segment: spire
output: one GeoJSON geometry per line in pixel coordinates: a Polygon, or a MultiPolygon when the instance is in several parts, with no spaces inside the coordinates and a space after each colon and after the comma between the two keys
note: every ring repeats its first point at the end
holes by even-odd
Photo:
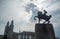
{"type": "Polygon", "coordinates": [[[4,34],[7,34],[9,31],[9,21],[8,21],[5,28],[4,34]]]}
{"type": "Polygon", "coordinates": [[[10,26],[10,32],[13,32],[14,25],[14,21],[12,19],[10,26]]]}
{"type": "Polygon", "coordinates": [[[20,32],[20,27],[19,29],[19,34],[20,32]]]}
{"type": "Polygon", "coordinates": [[[14,21],[12,19],[11,23],[12,25],[14,21]]]}
{"type": "Polygon", "coordinates": [[[6,26],[9,26],[9,21],[8,21],[6,26]]]}

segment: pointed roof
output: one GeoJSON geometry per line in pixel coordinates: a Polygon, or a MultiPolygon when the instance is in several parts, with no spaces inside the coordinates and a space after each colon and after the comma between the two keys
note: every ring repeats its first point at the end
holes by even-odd
{"type": "Polygon", "coordinates": [[[11,23],[12,25],[14,21],[12,19],[11,23]]]}
{"type": "Polygon", "coordinates": [[[8,20],[7,25],[9,25],[9,21],[8,20]]]}

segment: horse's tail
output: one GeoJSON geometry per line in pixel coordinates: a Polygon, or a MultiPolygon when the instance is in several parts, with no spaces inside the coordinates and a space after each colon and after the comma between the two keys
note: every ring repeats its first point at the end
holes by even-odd
{"type": "Polygon", "coordinates": [[[36,20],[37,15],[36,17],[35,15],[34,20],[36,20]]]}

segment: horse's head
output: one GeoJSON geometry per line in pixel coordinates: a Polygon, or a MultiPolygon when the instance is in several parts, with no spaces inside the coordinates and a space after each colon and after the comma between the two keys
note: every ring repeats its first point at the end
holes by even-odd
{"type": "Polygon", "coordinates": [[[50,15],[49,17],[51,18],[53,16],[50,15]]]}
{"type": "Polygon", "coordinates": [[[38,11],[38,15],[41,15],[43,13],[40,11],[38,11]]]}

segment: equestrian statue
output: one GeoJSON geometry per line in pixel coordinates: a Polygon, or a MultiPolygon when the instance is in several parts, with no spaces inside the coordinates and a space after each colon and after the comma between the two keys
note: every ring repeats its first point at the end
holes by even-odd
{"type": "Polygon", "coordinates": [[[50,21],[49,21],[52,16],[50,14],[49,16],[45,14],[48,12],[45,10],[44,11],[43,9],[44,13],[43,15],[41,11],[38,11],[38,15],[34,17],[34,19],[35,21],[37,17],[39,20],[38,22],[39,24],[42,19],[46,21],[42,22],[45,23],[47,22],[50,23],[50,21]]]}

